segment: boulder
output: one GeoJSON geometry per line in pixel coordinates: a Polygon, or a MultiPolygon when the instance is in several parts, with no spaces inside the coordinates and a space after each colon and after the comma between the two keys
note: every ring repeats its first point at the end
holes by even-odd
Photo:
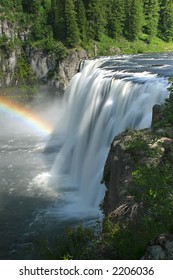
{"type": "Polygon", "coordinates": [[[173,260],[173,234],[164,233],[159,236],[159,237],[155,239],[150,242],[142,259],[147,260],[173,260]]]}

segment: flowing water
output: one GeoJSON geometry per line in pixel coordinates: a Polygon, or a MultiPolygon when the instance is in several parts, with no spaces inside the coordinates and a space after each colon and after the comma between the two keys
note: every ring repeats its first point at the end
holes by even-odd
{"type": "Polygon", "coordinates": [[[82,222],[91,225],[103,215],[99,207],[105,193],[105,186],[101,183],[105,161],[114,136],[129,128],[138,129],[149,127],[151,123],[153,105],[162,103],[169,95],[167,89],[169,85],[168,78],[173,76],[173,54],[161,54],[108,57],[104,57],[93,60],[88,60],[81,64],[80,72],[72,79],[58,109],[54,113],[54,121],[56,115],[56,122],[52,135],[46,135],[29,127],[14,115],[0,109],[0,205],[0,259],[31,259],[40,257],[35,247],[38,241],[42,239],[55,240],[57,236],[62,234],[67,226],[73,226],[82,222]]]}

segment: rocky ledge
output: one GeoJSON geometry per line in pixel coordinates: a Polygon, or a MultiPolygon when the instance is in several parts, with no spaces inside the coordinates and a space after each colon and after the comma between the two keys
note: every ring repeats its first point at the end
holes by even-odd
{"type": "Polygon", "coordinates": [[[28,68],[28,73],[31,69],[34,80],[38,82],[37,83],[51,87],[60,92],[64,92],[69,82],[72,78],[78,71],[79,65],[81,60],[85,59],[87,56],[86,52],[82,49],[77,51],[73,49],[69,50],[67,57],[62,60],[59,60],[55,53],[50,53],[48,54],[40,50],[37,50],[29,46],[25,47],[25,54],[23,54],[23,50],[21,48],[17,48],[7,53],[1,50],[0,53],[0,60],[1,64],[0,69],[0,88],[12,87],[13,86],[18,86],[20,83],[18,72],[22,72],[21,66],[22,56],[24,55],[26,64],[28,68]]]}
{"type": "Polygon", "coordinates": [[[162,124],[164,117],[162,113],[162,107],[155,106],[153,110],[153,123],[151,128],[138,131],[127,131],[119,135],[113,140],[105,165],[103,179],[107,189],[103,205],[103,209],[107,218],[108,216],[112,223],[119,226],[120,230],[126,230],[129,236],[128,238],[134,242],[139,239],[142,243],[144,240],[144,245],[147,250],[143,253],[144,259],[173,259],[173,238],[172,232],[173,226],[171,221],[172,217],[173,175],[172,176],[173,153],[173,129],[172,125],[169,121],[165,122],[164,127],[162,124]]]}
{"type": "Polygon", "coordinates": [[[69,82],[72,78],[77,72],[79,67],[80,61],[86,58],[87,54],[85,50],[81,49],[76,50],[72,49],[68,50],[68,54],[63,57],[63,59],[57,54],[56,50],[47,52],[32,46],[28,44],[28,34],[29,30],[21,29],[19,25],[16,23],[6,19],[0,20],[0,38],[1,36],[0,45],[0,88],[4,89],[8,87],[18,86],[22,84],[27,84],[29,80],[31,85],[35,84],[34,83],[46,85],[45,86],[54,88],[55,92],[56,91],[64,92],[69,82]]]}
{"type": "Polygon", "coordinates": [[[87,56],[86,51],[82,49],[81,49],[77,51],[74,49],[69,50],[67,57],[62,60],[59,60],[55,53],[51,53],[47,54],[42,51],[39,51],[32,48],[28,46],[26,49],[26,54],[27,60],[32,69],[36,76],[39,81],[60,90],[62,92],[64,92],[69,82],[76,73],[78,72],[79,68],[80,61],[86,58],[87,56]]]}
{"type": "Polygon", "coordinates": [[[147,260],[173,260],[173,234],[163,233],[157,238],[151,241],[148,245],[144,256],[142,259],[147,260]]]}

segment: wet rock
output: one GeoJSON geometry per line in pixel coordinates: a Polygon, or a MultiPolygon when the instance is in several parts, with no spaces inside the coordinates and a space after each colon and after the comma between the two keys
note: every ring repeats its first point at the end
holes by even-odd
{"type": "Polygon", "coordinates": [[[162,107],[159,105],[155,105],[153,106],[153,110],[152,125],[153,125],[158,122],[162,119],[162,107]]]}
{"type": "Polygon", "coordinates": [[[149,244],[143,257],[144,260],[172,260],[173,258],[173,234],[163,233],[156,239],[152,240],[149,244]]]}
{"type": "Polygon", "coordinates": [[[113,140],[105,165],[103,177],[103,182],[105,183],[107,190],[104,201],[103,207],[105,214],[109,214],[112,212],[124,202],[126,196],[125,195],[126,190],[131,183],[132,179],[132,171],[134,168],[134,160],[128,152],[125,147],[125,143],[130,140],[130,136],[126,133],[122,133],[113,140]]]}

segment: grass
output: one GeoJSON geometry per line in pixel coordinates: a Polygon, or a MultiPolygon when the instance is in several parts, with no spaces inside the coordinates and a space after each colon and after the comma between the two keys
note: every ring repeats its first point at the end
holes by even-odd
{"type": "MultiPolygon", "coordinates": [[[[116,40],[109,37],[103,34],[102,34],[101,38],[99,42],[96,42],[97,50],[96,56],[103,56],[122,54],[132,54],[156,52],[173,52],[173,42],[165,42],[157,37],[153,38],[150,40],[146,34],[142,34],[138,40],[134,41],[129,41],[123,37],[121,37],[116,40]]],[[[88,52],[90,57],[91,57],[95,56],[94,50],[94,46],[95,42],[94,41],[90,41],[86,43],[88,44],[84,46],[83,46],[88,52]]]]}

